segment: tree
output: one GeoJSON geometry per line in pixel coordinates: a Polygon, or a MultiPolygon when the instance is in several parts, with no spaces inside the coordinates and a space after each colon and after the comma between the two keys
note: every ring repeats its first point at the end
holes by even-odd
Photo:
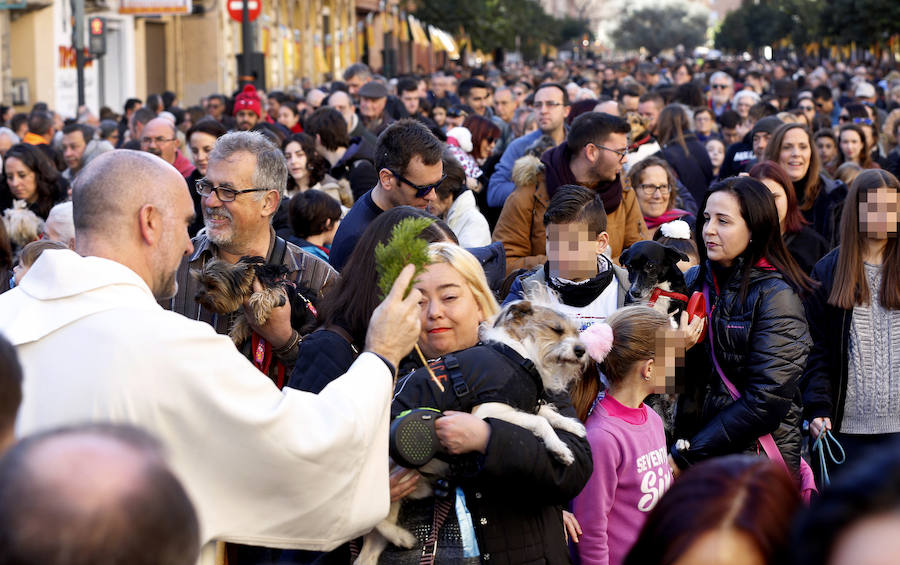
{"type": "Polygon", "coordinates": [[[643,46],[652,56],[664,50],[674,48],[680,45],[689,50],[704,43],[706,39],[707,17],[701,13],[690,13],[686,7],[679,5],[667,5],[663,6],[643,8],[626,13],[615,30],[611,34],[614,42],[618,48],[626,50],[637,50],[643,46]]]}
{"type": "Polygon", "coordinates": [[[442,28],[455,30],[462,27],[471,39],[474,48],[484,51],[491,51],[497,48],[512,49],[516,47],[516,38],[519,37],[519,45],[525,59],[536,59],[540,52],[540,44],[560,45],[566,41],[581,37],[588,28],[587,21],[578,19],[556,19],[547,14],[536,0],[468,0],[461,2],[454,0],[418,0],[415,13],[416,17],[425,22],[442,28]]]}

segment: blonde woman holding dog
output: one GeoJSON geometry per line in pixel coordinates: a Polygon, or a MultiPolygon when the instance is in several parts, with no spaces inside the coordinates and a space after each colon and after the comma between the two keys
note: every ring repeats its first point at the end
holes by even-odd
{"type": "MultiPolygon", "coordinates": [[[[573,511],[582,531],[576,545],[582,565],[618,565],[622,562],[636,539],[648,514],[672,483],[673,478],[668,463],[663,420],[643,402],[649,394],[667,392],[666,381],[674,377],[676,364],[683,356],[683,333],[671,329],[667,316],[646,306],[630,306],[614,312],[607,320],[608,326],[594,325],[588,332],[611,333],[611,346],[602,363],[610,388],[599,394],[599,379],[579,382],[578,388],[590,388],[594,395],[575,395],[583,405],[575,406],[580,413],[587,412],[585,423],[594,462],[594,471],[585,487],[573,501],[573,511]],[[681,353],[676,350],[675,341],[680,343],[681,353]]],[[[588,350],[597,362],[599,356],[588,343],[588,350]]]]}
{"type": "MultiPolygon", "coordinates": [[[[437,435],[445,451],[458,456],[451,467],[450,490],[451,507],[442,527],[431,537],[437,498],[418,501],[405,500],[400,510],[399,524],[419,537],[417,546],[407,550],[389,546],[378,563],[419,564],[426,541],[436,540],[435,563],[569,563],[569,557],[560,507],[576,496],[587,480],[592,468],[589,445],[585,439],[557,430],[559,436],[574,455],[575,461],[569,465],[558,462],[532,431],[499,419],[483,420],[467,412],[445,411],[435,424],[437,435]]],[[[479,345],[478,325],[496,315],[498,308],[479,263],[469,252],[455,245],[436,243],[429,247],[431,263],[417,281],[416,287],[422,294],[422,331],[418,344],[427,357],[445,356],[479,345]]],[[[426,389],[416,385],[415,379],[428,378],[423,370],[412,374],[408,385],[401,379],[398,383],[392,410],[394,416],[406,409],[441,405],[426,389]]],[[[574,417],[575,412],[567,396],[551,399],[562,415],[574,417]]],[[[478,379],[510,378],[508,374],[501,375],[488,371],[478,379]]],[[[447,386],[446,395],[454,396],[453,387],[447,386]]],[[[467,365],[461,353],[460,365],[467,365]]]]}

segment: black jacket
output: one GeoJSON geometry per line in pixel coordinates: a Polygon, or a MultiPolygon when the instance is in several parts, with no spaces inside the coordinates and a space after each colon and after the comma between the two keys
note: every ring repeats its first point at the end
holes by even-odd
{"type": "Polygon", "coordinates": [[[801,268],[805,273],[809,274],[817,262],[830,250],[831,246],[821,235],[811,228],[807,226],[803,226],[799,232],[785,234],[784,239],[785,244],[788,250],[801,268]]]}
{"type": "Polygon", "coordinates": [[[671,165],[680,181],[690,192],[696,202],[702,202],[703,198],[713,179],[713,168],[706,149],[691,133],[684,136],[688,150],[687,154],[678,142],[673,141],[667,144],[661,149],[661,156],[671,165]]]}
{"type": "Polygon", "coordinates": [[[812,278],[821,282],[820,286],[805,300],[805,305],[813,343],[801,384],[804,406],[804,417],[809,420],[819,417],[831,417],[834,431],[839,431],[843,415],[848,369],[848,358],[852,310],[842,309],[828,304],[828,297],[832,290],[839,251],[837,247],[819,261],[813,269],[812,278]]]}
{"type": "MultiPolygon", "coordinates": [[[[676,462],[682,468],[714,456],[743,452],[763,453],[757,445],[758,437],[771,433],[787,464],[793,469],[799,468],[801,443],[800,429],[802,406],[798,385],[810,346],[809,330],[800,298],[777,270],[757,266],[752,269],[746,297],[740,300],[740,259],[730,278],[719,286],[719,295],[711,270],[706,282],[710,287],[710,317],[715,339],[715,355],[725,374],[742,395],[734,401],[712,365],[708,339],[688,352],[687,362],[689,394],[682,395],[676,425],[676,437],[689,439],[691,448],[684,450],[671,449],[676,462]]],[[[686,274],[686,282],[693,291],[703,290],[697,282],[699,268],[695,267],[686,274]]]]}
{"type": "MultiPolygon", "coordinates": [[[[838,228],[844,202],[847,195],[847,186],[839,180],[828,179],[823,173],[820,178],[823,186],[812,208],[803,212],[805,219],[810,222],[812,228],[818,233],[829,243],[829,247],[832,248],[839,244],[839,232],[838,228]]],[[[803,195],[798,191],[798,200],[802,200],[803,195]]]]}
{"type": "Polygon", "coordinates": [[[339,181],[345,179],[349,182],[355,202],[378,183],[377,173],[374,166],[374,148],[364,138],[352,138],[348,147],[342,158],[329,171],[330,175],[339,181]]]}
{"type": "MultiPolygon", "coordinates": [[[[587,440],[557,429],[557,434],[572,451],[575,461],[569,466],[559,463],[533,433],[506,421],[488,418],[491,434],[484,456],[461,458],[452,463],[453,482],[463,488],[475,529],[483,563],[520,564],[557,564],[570,562],[560,509],[581,491],[593,471],[592,455],[587,440]]],[[[537,390],[531,377],[522,373],[517,364],[492,352],[490,345],[481,345],[455,353],[464,377],[469,380],[469,369],[489,365],[501,370],[479,371],[471,390],[485,391],[492,399],[508,395],[510,400],[531,411],[537,390]]],[[[399,381],[392,409],[393,416],[408,408],[431,407],[439,409],[459,409],[460,405],[449,386],[445,386],[447,394],[440,393],[424,369],[420,369],[407,379],[399,381]]],[[[577,417],[567,394],[547,398],[566,416],[577,417]]]]}

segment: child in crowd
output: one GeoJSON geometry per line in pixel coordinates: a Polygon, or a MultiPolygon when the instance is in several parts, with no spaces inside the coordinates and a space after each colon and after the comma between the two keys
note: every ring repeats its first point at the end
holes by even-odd
{"type": "Polygon", "coordinates": [[[342,210],[339,202],[324,192],[317,190],[309,190],[294,195],[289,202],[289,214],[290,222],[294,235],[287,239],[303,250],[327,261],[332,243],[336,232],[341,221],[342,210]]]}
{"type": "Polygon", "coordinates": [[[591,394],[573,393],[578,414],[587,413],[585,423],[594,463],[594,470],[586,486],[573,502],[573,511],[582,531],[577,547],[582,565],[617,565],[621,563],[638,536],[647,515],[670,486],[673,478],[669,463],[663,420],[644,404],[644,398],[653,393],[674,392],[675,367],[683,358],[685,344],[682,332],[671,328],[667,316],[646,306],[629,306],[609,315],[608,324],[593,325],[584,337],[593,360],[602,359],[603,370],[610,387],[604,393],[599,379],[589,379],[577,385],[580,389],[590,389],[591,394]],[[599,340],[588,340],[590,333],[602,336],[599,340]],[[608,351],[603,359],[604,348],[608,351]]]}
{"type": "Polygon", "coordinates": [[[581,329],[603,320],[616,309],[622,307],[629,284],[627,271],[617,266],[604,254],[608,248],[607,217],[601,197],[589,188],[573,185],[563,185],[553,195],[543,219],[547,234],[546,251],[548,259],[543,266],[519,276],[512,285],[504,303],[525,298],[549,301],[549,305],[566,315],[581,329]]]}
{"type": "Polygon", "coordinates": [[[718,178],[721,167],[724,161],[726,150],[725,144],[719,138],[711,138],[704,144],[713,167],[713,172],[714,178],[718,178]]]}
{"type": "Polygon", "coordinates": [[[20,253],[18,263],[13,269],[15,284],[20,284],[26,274],[44,251],[52,249],[69,249],[66,245],[60,242],[45,240],[39,240],[26,244],[20,253]]]}

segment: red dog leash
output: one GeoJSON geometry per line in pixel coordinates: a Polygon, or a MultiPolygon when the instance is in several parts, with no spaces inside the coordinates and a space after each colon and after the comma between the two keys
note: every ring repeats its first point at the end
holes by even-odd
{"type": "Polygon", "coordinates": [[[686,303],[690,300],[686,295],[680,293],[669,291],[664,290],[657,287],[652,292],[649,299],[648,304],[651,307],[653,307],[660,296],[666,297],[682,301],[686,303]]]}

